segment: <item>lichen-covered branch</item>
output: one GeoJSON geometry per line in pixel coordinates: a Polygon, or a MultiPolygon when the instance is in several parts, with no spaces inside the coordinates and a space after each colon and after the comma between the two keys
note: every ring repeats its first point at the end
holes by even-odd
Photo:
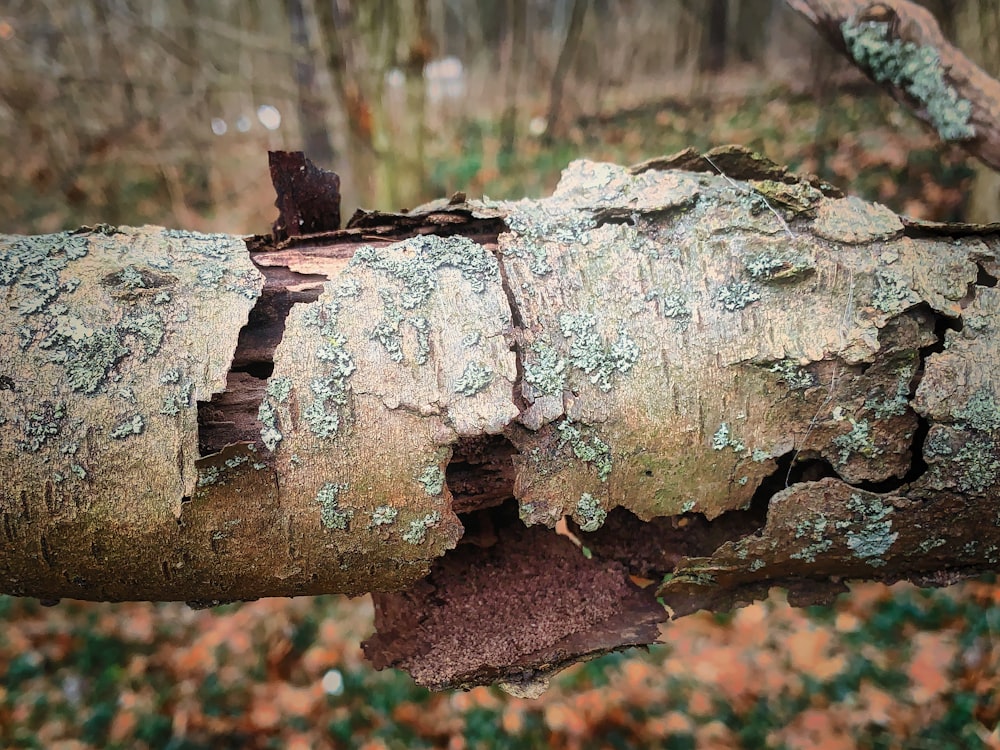
{"type": "Polygon", "coordinates": [[[206,603],[279,595],[375,592],[377,634],[365,647],[375,664],[401,666],[434,688],[501,681],[512,691],[531,695],[554,668],[613,649],[655,641],[670,614],[737,606],[780,584],[800,603],[829,598],[850,578],[941,584],[1000,566],[1000,385],[995,376],[1000,318],[996,228],[913,223],[733,147],[701,156],[691,151],[628,168],[576,161],[550,199],[512,203],[444,201],[405,215],[362,214],[345,230],[290,237],[238,239],[156,229],[103,228],[0,240],[0,421],[0,591],[49,599],[177,599],[206,603]]]}
{"type": "Polygon", "coordinates": [[[995,170],[1000,168],[1000,84],[944,38],[931,12],[910,0],[887,0],[883,3],[864,0],[786,0],[788,5],[806,17],[827,41],[845,54],[864,72],[937,132],[943,141],[958,143],[995,170]]]}

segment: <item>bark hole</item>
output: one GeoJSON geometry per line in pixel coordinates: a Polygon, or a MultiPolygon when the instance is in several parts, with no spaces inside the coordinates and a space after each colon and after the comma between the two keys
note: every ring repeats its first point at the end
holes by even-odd
{"type": "Polygon", "coordinates": [[[513,444],[503,435],[481,435],[460,439],[454,447],[452,458],[446,469],[446,483],[453,496],[452,507],[457,514],[461,515],[497,506],[514,497],[515,470],[512,458],[517,452],[513,444]]]}
{"type": "Polygon", "coordinates": [[[267,379],[273,371],[274,353],[283,336],[287,315],[294,304],[316,302],[327,276],[298,274],[282,267],[257,265],[265,277],[265,286],[240,333],[225,389],[213,395],[209,402],[198,401],[199,453],[202,457],[216,453],[230,444],[241,442],[255,443],[260,451],[265,451],[260,439],[261,427],[257,415],[264,393],[267,379]]]}
{"type": "Polygon", "coordinates": [[[768,498],[776,492],[798,483],[816,481],[827,477],[840,478],[837,472],[829,461],[814,455],[797,455],[791,453],[781,456],[778,460],[778,469],[761,483],[754,498],[769,491],[768,498]]]}
{"type": "Polygon", "coordinates": [[[977,278],[975,284],[977,286],[988,287],[993,288],[997,286],[998,278],[994,275],[989,273],[982,265],[977,265],[978,269],[977,278]]]}
{"type": "Polygon", "coordinates": [[[596,531],[587,533],[574,526],[572,530],[595,560],[612,560],[624,566],[630,575],[644,579],[658,580],[674,570],[681,558],[710,556],[723,544],[758,532],[766,523],[769,501],[774,492],[783,487],[787,463],[775,470],[773,475],[763,482],[746,510],[731,511],[711,520],[698,513],[655,518],[644,522],[630,511],[619,507],[610,511],[604,525],[596,531]]]}

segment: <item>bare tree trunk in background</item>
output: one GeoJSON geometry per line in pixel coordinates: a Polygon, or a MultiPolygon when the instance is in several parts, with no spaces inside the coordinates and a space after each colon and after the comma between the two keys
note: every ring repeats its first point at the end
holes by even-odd
{"type": "Polygon", "coordinates": [[[398,208],[401,201],[420,195],[425,171],[424,154],[426,135],[425,115],[424,66],[433,50],[426,2],[353,3],[342,1],[319,5],[320,12],[324,13],[323,26],[331,41],[329,68],[341,96],[351,138],[350,150],[359,184],[359,197],[381,208],[398,208]],[[402,86],[390,83],[397,71],[403,74],[402,86]],[[400,103],[394,96],[400,89],[404,100],[400,103]]]}
{"type": "Polygon", "coordinates": [[[741,0],[733,4],[733,31],[731,45],[735,50],[739,62],[746,63],[762,60],[767,47],[770,42],[767,30],[774,6],[773,0],[741,0]]]}
{"type": "Polygon", "coordinates": [[[390,142],[386,144],[388,151],[398,151],[398,164],[392,177],[395,190],[392,195],[390,208],[394,210],[400,207],[407,196],[424,196],[427,178],[426,155],[428,104],[428,82],[425,75],[426,66],[435,56],[436,44],[431,31],[427,0],[404,0],[400,8],[400,46],[405,49],[404,69],[406,74],[406,114],[402,121],[392,121],[392,117],[386,116],[386,130],[391,126],[393,130],[390,142]]]}
{"type": "Polygon", "coordinates": [[[525,3],[518,0],[506,0],[505,39],[502,50],[503,59],[501,66],[504,71],[505,91],[505,105],[500,124],[500,149],[501,169],[513,157],[515,150],[517,127],[518,96],[522,75],[524,60],[528,53],[526,10],[525,3]]]}
{"type": "Polygon", "coordinates": [[[318,80],[317,62],[321,60],[316,49],[316,41],[319,36],[319,22],[312,0],[285,0],[294,56],[294,77],[298,95],[298,113],[303,149],[315,163],[328,168],[333,166],[335,154],[327,123],[327,116],[330,103],[324,95],[318,80]]]}
{"type": "MultiPolygon", "coordinates": [[[[202,158],[191,158],[179,165],[174,160],[160,158],[159,168],[164,178],[171,201],[171,206],[177,226],[191,226],[198,215],[210,211],[213,206],[213,198],[211,188],[211,160],[202,158]]],[[[189,51],[189,62],[181,68],[181,81],[183,89],[191,97],[189,108],[207,125],[210,118],[217,79],[205,76],[197,62],[201,57],[200,52],[203,46],[198,24],[192,23],[183,27],[182,36],[184,47],[189,51]]],[[[182,5],[188,18],[197,18],[199,10],[195,0],[184,0],[182,5]]]]}
{"type": "MultiPolygon", "coordinates": [[[[377,160],[373,132],[373,118],[361,67],[354,30],[355,16],[351,3],[346,2],[322,2],[317,9],[325,39],[326,64],[345,119],[343,131],[345,143],[336,169],[341,176],[344,196],[357,201],[373,200],[377,160]]],[[[344,205],[345,215],[351,215],[353,206],[344,205]]]]}
{"type": "MultiPolygon", "coordinates": [[[[960,4],[960,11],[951,14],[954,33],[952,37],[958,46],[969,51],[970,56],[992,77],[1000,77],[1000,0],[967,0],[960,4]]],[[[970,190],[966,212],[966,220],[974,222],[987,222],[1000,220],[1000,173],[986,165],[977,163],[973,167],[975,173],[970,190]]]]}
{"type": "Polygon", "coordinates": [[[703,7],[704,28],[703,26],[704,39],[700,51],[700,69],[709,72],[718,72],[725,66],[727,49],[728,5],[728,0],[708,0],[703,7]]]}
{"type": "Polygon", "coordinates": [[[958,17],[967,10],[972,9],[981,4],[973,0],[921,0],[920,4],[932,12],[939,24],[942,32],[947,38],[957,42],[956,32],[960,22],[958,17]]]}
{"type": "Polygon", "coordinates": [[[543,138],[544,142],[550,144],[558,128],[558,124],[565,80],[578,47],[589,0],[575,0],[567,30],[566,37],[558,59],[557,65],[552,77],[550,85],[550,94],[546,128],[543,138]]]}

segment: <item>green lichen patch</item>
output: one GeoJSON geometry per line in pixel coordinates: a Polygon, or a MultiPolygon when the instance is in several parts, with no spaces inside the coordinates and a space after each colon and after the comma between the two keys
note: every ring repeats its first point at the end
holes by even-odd
{"type": "Polygon", "coordinates": [[[548,243],[571,245],[588,243],[588,232],[596,226],[596,220],[586,211],[577,211],[566,213],[549,211],[537,201],[522,201],[511,205],[511,210],[503,219],[518,241],[504,245],[504,252],[511,257],[524,257],[532,274],[543,277],[553,271],[548,258],[548,243]]]}
{"type": "Polygon", "coordinates": [[[142,347],[141,359],[147,359],[158,352],[162,343],[165,332],[163,319],[157,312],[127,316],[119,325],[119,330],[125,334],[133,334],[139,341],[142,347]]]}
{"type": "Polygon", "coordinates": [[[975,391],[963,407],[955,411],[954,415],[956,420],[972,429],[983,432],[996,433],[1000,428],[1000,410],[992,390],[986,386],[982,386],[975,391]]]}
{"type": "Polygon", "coordinates": [[[438,465],[433,465],[425,468],[422,473],[418,476],[417,481],[423,486],[426,493],[432,496],[440,495],[443,490],[445,481],[445,475],[438,465]]]}
{"type": "Polygon", "coordinates": [[[320,505],[320,519],[323,527],[330,530],[347,530],[354,515],[354,510],[350,508],[342,508],[339,504],[339,496],[350,488],[348,483],[325,482],[316,493],[315,501],[320,505]]]}
{"type": "Polygon", "coordinates": [[[954,462],[960,469],[957,476],[958,487],[964,492],[973,492],[979,494],[995,488],[1000,478],[1000,452],[995,442],[981,434],[972,434],[954,455],[954,462]]]}
{"type": "Polygon", "coordinates": [[[471,397],[485,388],[492,382],[494,375],[493,371],[480,363],[474,362],[470,362],[466,366],[460,377],[455,384],[455,391],[467,397],[471,397]]]}
{"type": "Polygon", "coordinates": [[[745,269],[754,281],[767,282],[785,282],[799,280],[815,272],[815,267],[811,259],[788,251],[759,251],[747,255],[743,261],[745,269]]]}
{"type": "Polygon", "coordinates": [[[382,317],[370,328],[369,337],[380,344],[393,362],[404,363],[404,338],[410,330],[416,341],[414,360],[419,365],[426,364],[430,355],[430,322],[425,315],[415,314],[416,310],[425,306],[438,286],[439,271],[444,268],[456,268],[475,294],[483,294],[490,285],[499,285],[499,266],[494,256],[480,245],[460,235],[445,237],[428,235],[383,248],[365,246],[356,251],[347,270],[348,275],[367,269],[392,282],[392,287],[383,287],[377,290],[382,303],[382,317]]]}
{"type": "Polygon", "coordinates": [[[101,284],[111,296],[123,301],[133,302],[152,297],[153,303],[162,304],[164,300],[160,295],[165,294],[169,296],[169,290],[177,283],[176,275],[149,267],[133,263],[127,265],[119,271],[110,273],[102,279],[101,284]]]}
{"type": "Polygon", "coordinates": [[[194,283],[204,290],[214,290],[222,293],[235,295],[251,301],[257,300],[260,290],[260,274],[248,261],[245,244],[238,238],[223,234],[171,229],[162,230],[162,236],[171,240],[171,258],[165,262],[162,258],[150,261],[149,266],[169,271],[177,261],[195,272],[194,283]]]}
{"type": "Polygon", "coordinates": [[[275,450],[278,444],[283,438],[283,434],[278,428],[277,423],[278,415],[274,405],[271,401],[266,398],[261,402],[258,411],[258,420],[261,424],[261,441],[266,448],[271,451],[275,450]]]}
{"type": "Polygon", "coordinates": [[[687,295],[681,292],[660,289],[651,291],[645,297],[646,301],[656,301],[659,313],[662,317],[676,320],[682,327],[686,326],[691,317],[691,310],[687,295]]]}
{"type": "Polygon", "coordinates": [[[266,390],[267,395],[279,403],[285,402],[289,396],[292,390],[292,383],[291,378],[284,376],[269,378],[266,390]]]}
{"type": "MultiPolygon", "coordinates": [[[[324,296],[303,313],[303,324],[308,329],[315,329],[319,335],[313,352],[319,373],[310,378],[307,398],[300,405],[300,418],[310,432],[320,439],[334,439],[351,420],[350,407],[350,379],[357,369],[353,356],[348,350],[346,339],[338,329],[338,317],[340,313],[340,302],[337,298],[324,296]]],[[[261,440],[272,451],[283,438],[281,423],[284,406],[293,387],[293,380],[287,375],[279,375],[271,378],[258,412],[258,418],[262,425],[261,440]]]]}
{"type": "Polygon", "coordinates": [[[923,46],[907,41],[891,38],[891,28],[887,22],[867,21],[859,23],[845,21],[841,27],[844,40],[853,59],[870,72],[876,81],[890,83],[918,102],[921,109],[944,141],[957,141],[975,138],[976,132],[971,123],[972,103],[959,97],[957,90],[946,79],[938,50],[931,46],[923,46]]]}
{"type": "Polygon", "coordinates": [[[919,298],[902,279],[895,274],[884,269],[874,276],[874,286],[871,297],[871,303],[876,309],[889,314],[896,314],[919,302],[919,298]]]}
{"type": "Polygon", "coordinates": [[[832,539],[828,538],[827,519],[822,516],[804,517],[795,530],[795,538],[809,540],[802,548],[790,554],[791,559],[800,559],[813,564],[817,557],[831,549],[833,545],[832,539]]]}
{"type": "Polygon", "coordinates": [[[340,281],[335,291],[335,295],[339,298],[357,298],[361,293],[361,286],[358,280],[353,277],[349,276],[340,281]]]}
{"type": "Polygon", "coordinates": [[[30,315],[43,311],[64,293],[73,291],[80,280],[64,280],[61,275],[73,262],[86,256],[90,250],[87,235],[67,232],[21,238],[0,234],[0,286],[12,287],[13,298],[8,297],[8,302],[21,315],[30,315]]]}
{"type": "Polygon", "coordinates": [[[716,431],[713,435],[711,445],[713,450],[720,451],[730,448],[735,452],[740,453],[744,451],[746,447],[743,441],[733,434],[728,423],[722,421],[716,431]]]}
{"type": "Polygon", "coordinates": [[[405,310],[412,310],[426,303],[438,284],[437,271],[445,266],[457,269],[475,293],[482,293],[490,283],[499,283],[499,267],[495,257],[480,245],[460,235],[445,237],[428,235],[407,240],[396,246],[381,248],[366,246],[358,249],[352,257],[349,269],[362,265],[383,274],[401,285],[399,304],[405,310]]]}
{"type": "Polygon", "coordinates": [[[113,426],[109,433],[111,438],[121,440],[136,435],[142,434],[146,426],[145,419],[141,414],[136,414],[113,426]]]}
{"type": "Polygon", "coordinates": [[[911,384],[919,364],[919,355],[916,349],[898,352],[885,368],[878,367],[879,373],[875,378],[875,382],[865,395],[864,409],[873,415],[876,420],[889,419],[907,414],[910,409],[911,384]]]}
{"type": "Polygon", "coordinates": [[[938,537],[933,537],[922,540],[918,546],[918,548],[921,552],[926,553],[932,550],[945,545],[947,543],[945,539],[938,537]]]}
{"type": "Polygon", "coordinates": [[[734,281],[720,286],[717,290],[714,297],[715,301],[728,311],[733,312],[740,310],[761,299],[760,290],[752,283],[739,281],[734,281]]]}
{"type": "Polygon", "coordinates": [[[555,427],[560,437],[559,449],[569,445],[577,459],[593,465],[597,471],[600,481],[605,482],[610,475],[612,468],[613,461],[610,447],[588,428],[575,425],[567,418],[555,427]]]}
{"type": "Polygon", "coordinates": [[[954,452],[951,443],[950,433],[949,429],[941,425],[933,425],[929,431],[924,443],[923,450],[925,457],[949,456],[954,452]]]}
{"type": "Polygon", "coordinates": [[[108,378],[112,371],[130,352],[114,329],[89,329],[86,335],[80,332],[65,334],[64,329],[58,326],[38,343],[38,348],[49,352],[48,361],[63,366],[66,374],[66,382],[70,389],[87,394],[95,394],[108,378]]]}
{"type": "Polygon", "coordinates": [[[213,465],[199,467],[197,486],[200,488],[216,484],[224,472],[219,466],[213,465]]]}
{"type": "Polygon", "coordinates": [[[403,533],[402,537],[405,542],[412,545],[418,545],[424,542],[428,530],[438,524],[441,519],[439,511],[433,511],[417,519],[411,521],[407,530],[403,533]]]}
{"type": "Polygon", "coordinates": [[[383,318],[369,331],[369,338],[381,344],[393,362],[399,363],[403,362],[403,336],[400,326],[407,318],[398,310],[391,291],[387,289],[380,289],[379,293],[383,303],[383,318]]]}
{"type": "Polygon", "coordinates": [[[524,380],[543,395],[561,395],[566,385],[566,361],[553,346],[544,341],[536,341],[530,348],[530,354],[524,364],[524,380]]]}
{"type": "Polygon", "coordinates": [[[892,517],[895,509],[890,505],[886,504],[880,496],[872,494],[852,493],[847,503],[847,509],[852,514],[849,520],[839,520],[833,525],[845,535],[846,544],[856,556],[874,567],[883,567],[886,563],[884,557],[899,537],[899,533],[892,530],[892,517]]]}
{"type": "Polygon", "coordinates": [[[606,393],[613,388],[612,378],[617,375],[628,373],[638,361],[640,352],[638,346],[626,331],[624,324],[619,326],[617,338],[608,345],[597,331],[597,319],[592,313],[565,313],[559,316],[559,323],[563,336],[571,342],[569,357],[570,364],[590,376],[590,382],[606,393]]]}
{"type": "Polygon", "coordinates": [[[186,376],[182,378],[178,372],[176,381],[163,381],[161,377],[161,383],[168,386],[169,390],[163,397],[159,413],[170,416],[177,416],[182,410],[191,408],[194,404],[193,397],[195,386],[194,381],[186,376]]]}
{"type": "Polygon", "coordinates": [[[585,532],[593,532],[602,527],[607,517],[607,513],[603,508],[598,500],[589,493],[583,493],[575,506],[574,518],[577,522],[581,530],[585,532]]]}
{"type": "Polygon", "coordinates": [[[769,372],[776,374],[779,380],[784,382],[787,387],[792,390],[804,390],[814,386],[816,382],[815,376],[810,372],[802,368],[796,361],[789,359],[785,359],[774,363],[768,368],[769,372]]]}
{"type": "Polygon", "coordinates": [[[391,525],[397,517],[399,512],[397,508],[386,505],[375,507],[372,512],[370,526],[375,527],[391,525]]]}
{"type": "Polygon", "coordinates": [[[34,406],[35,408],[16,421],[22,437],[16,441],[17,447],[22,451],[30,453],[36,453],[47,443],[61,433],[63,424],[66,417],[66,406],[62,403],[44,401],[34,406]]]}
{"type": "Polygon", "coordinates": [[[840,449],[839,456],[839,462],[845,465],[852,454],[858,454],[867,458],[872,458],[882,453],[882,449],[875,445],[871,430],[871,425],[867,419],[857,420],[850,418],[851,429],[847,432],[837,436],[833,439],[833,444],[840,449]]]}

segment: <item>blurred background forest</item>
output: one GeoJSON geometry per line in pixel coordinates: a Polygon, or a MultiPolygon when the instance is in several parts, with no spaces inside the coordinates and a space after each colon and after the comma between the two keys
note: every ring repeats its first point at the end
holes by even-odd
{"type": "MultiPolygon", "coordinates": [[[[996,184],[972,177],[976,166],[959,151],[943,147],[828,46],[779,0],[288,0],[284,3],[93,0],[78,2],[7,0],[0,9],[0,139],[7,157],[0,164],[0,231],[43,232],[97,222],[163,225],[244,233],[264,231],[275,214],[265,151],[269,149],[303,149],[316,163],[340,173],[347,217],[358,206],[394,211],[459,190],[495,198],[537,196],[551,190],[567,161],[579,157],[631,162],[692,146],[703,149],[734,141],[911,215],[940,219],[998,219],[996,184]]],[[[993,76],[1000,72],[1000,6],[996,0],[934,0],[929,3],[947,35],[993,76]]]]}
{"type": "MultiPolygon", "coordinates": [[[[956,147],[946,147],[817,38],[809,26],[777,0],[241,0],[145,0],[6,0],[0,8],[0,232],[40,233],[94,223],[144,223],[236,233],[265,232],[277,214],[267,169],[267,149],[303,149],[316,163],[341,173],[346,216],[357,207],[397,210],[461,190],[473,197],[514,198],[548,193],[569,160],[582,157],[630,163],[683,148],[739,143],[905,214],[941,220],[1000,220],[999,182],[956,147]]],[[[64,603],[47,610],[34,601],[0,597],[0,747],[86,748],[532,747],[805,748],[1000,748],[1000,594],[991,580],[933,591],[865,585],[830,606],[792,611],[779,594],[734,614],[690,616],[665,629],[664,644],[643,653],[617,654],[565,671],[540,701],[511,698],[494,689],[432,695],[397,672],[374,673],[361,659],[358,642],[371,631],[371,604],[328,597],[263,601],[196,612],[182,605],[64,603]]],[[[936,0],[928,3],[947,36],[991,74],[1000,74],[1000,1],[936,0]]]]}

